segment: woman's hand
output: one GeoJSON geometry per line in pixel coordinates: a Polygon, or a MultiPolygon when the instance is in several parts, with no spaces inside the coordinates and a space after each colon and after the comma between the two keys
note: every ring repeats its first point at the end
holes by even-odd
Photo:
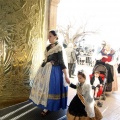
{"type": "Polygon", "coordinates": [[[106,61],[105,63],[108,64],[110,63],[106,61]]]}
{"type": "Polygon", "coordinates": [[[101,56],[104,58],[108,58],[108,56],[103,56],[105,55],[101,56]]]}
{"type": "Polygon", "coordinates": [[[70,80],[68,76],[68,70],[66,69],[61,70],[63,71],[65,79],[68,84],[70,84],[70,80]]]}
{"type": "Polygon", "coordinates": [[[70,84],[70,80],[69,77],[65,76],[65,79],[68,84],[70,84]]]}

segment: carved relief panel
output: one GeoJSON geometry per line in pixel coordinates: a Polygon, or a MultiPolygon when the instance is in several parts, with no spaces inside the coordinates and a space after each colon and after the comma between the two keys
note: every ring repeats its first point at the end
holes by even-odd
{"type": "Polygon", "coordinates": [[[0,0],[0,108],[5,107],[14,103],[17,103],[25,100],[28,99],[29,95],[30,89],[29,85],[30,79],[33,79],[36,72],[40,63],[43,58],[43,52],[45,44],[44,38],[46,33],[44,32],[45,27],[45,18],[47,5],[46,4],[46,0],[0,0]]]}

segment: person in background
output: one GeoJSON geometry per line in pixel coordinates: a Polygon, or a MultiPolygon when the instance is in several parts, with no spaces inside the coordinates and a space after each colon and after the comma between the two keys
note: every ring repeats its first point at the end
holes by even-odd
{"type": "Polygon", "coordinates": [[[40,66],[38,71],[34,79],[34,81],[31,90],[30,97],[29,97],[32,102],[43,110],[41,113],[41,116],[45,116],[51,111],[57,111],[61,109],[66,109],[67,107],[67,100],[68,88],[67,84],[71,83],[70,82],[69,76],[67,71],[67,64],[65,58],[65,52],[63,47],[58,41],[58,36],[56,31],[52,30],[49,33],[48,37],[50,44],[46,47],[45,54],[45,59],[41,66],[40,66]]]}
{"type": "Polygon", "coordinates": [[[100,72],[99,71],[95,71],[94,74],[91,79],[90,82],[91,83],[94,95],[94,99],[97,100],[97,94],[99,90],[100,86],[104,86],[102,85],[103,83],[103,81],[101,77],[100,76],[100,72]]]}
{"type": "Polygon", "coordinates": [[[109,43],[106,43],[105,47],[101,51],[96,58],[96,59],[100,61],[101,62],[96,63],[96,66],[98,64],[102,64],[106,67],[108,71],[107,76],[107,84],[106,91],[110,92],[111,91],[117,91],[118,89],[118,84],[117,80],[116,71],[115,67],[117,62],[116,59],[116,55],[114,49],[112,49],[109,43]]]}
{"type": "Polygon", "coordinates": [[[97,57],[99,53],[100,55],[101,50],[104,49],[105,45],[106,45],[106,41],[103,40],[99,46],[97,44],[96,47],[92,56],[92,60],[93,64],[94,65],[100,61],[98,60],[96,60],[96,55],[97,57]]]}
{"type": "Polygon", "coordinates": [[[120,47],[117,52],[117,71],[119,75],[120,73],[120,47]]]}
{"type": "Polygon", "coordinates": [[[100,53],[103,48],[104,50],[104,48],[106,45],[106,41],[103,40],[101,43],[101,45],[97,47],[96,55],[97,54],[99,54],[100,53]]]}
{"type": "Polygon", "coordinates": [[[68,65],[69,77],[72,77],[73,71],[73,67],[75,66],[73,66],[76,62],[76,54],[74,49],[73,48],[73,43],[69,43],[66,49],[66,52],[68,65]]]}
{"type": "Polygon", "coordinates": [[[76,48],[76,56],[78,66],[80,63],[80,56],[79,58],[80,54],[79,48],[76,48]]]}
{"type": "Polygon", "coordinates": [[[75,54],[76,59],[75,57],[76,61],[73,63],[72,72],[71,74],[74,76],[75,76],[75,72],[77,64],[77,59],[76,50],[76,46],[75,44],[73,49],[75,54]]]}

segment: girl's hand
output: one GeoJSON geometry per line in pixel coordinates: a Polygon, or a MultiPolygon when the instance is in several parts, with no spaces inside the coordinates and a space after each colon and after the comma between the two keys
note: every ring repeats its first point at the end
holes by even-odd
{"type": "Polygon", "coordinates": [[[52,65],[54,65],[54,61],[50,61],[52,65]]]}

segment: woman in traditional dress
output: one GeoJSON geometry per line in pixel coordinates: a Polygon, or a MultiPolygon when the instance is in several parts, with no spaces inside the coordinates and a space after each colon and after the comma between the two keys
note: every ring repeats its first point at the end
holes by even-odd
{"type": "Polygon", "coordinates": [[[50,44],[46,47],[45,54],[45,59],[41,66],[40,67],[35,77],[31,91],[29,99],[34,102],[37,106],[43,109],[43,110],[41,113],[42,117],[43,116],[47,115],[50,111],[56,111],[61,109],[66,109],[67,105],[68,86],[66,85],[70,83],[67,67],[67,62],[66,64],[65,58],[66,58],[63,46],[59,43],[58,42],[58,36],[56,32],[56,31],[53,30],[49,32],[49,36],[48,36],[50,44]]]}
{"type": "Polygon", "coordinates": [[[106,67],[108,71],[107,76],[107,84],[106,91],[110,92],[111,91],[117,91],[118,89],[118,85],[116,73],[116,68],[115,68],[117,63],[116,59],[117,61],[115,51],[111,48],[110,44],[107,43],[104,48],[104,49],[101,50],[101,51],[96,58],[99,62],[95,64],[97,65],[98,64],[102,64],[106,67]]]}

